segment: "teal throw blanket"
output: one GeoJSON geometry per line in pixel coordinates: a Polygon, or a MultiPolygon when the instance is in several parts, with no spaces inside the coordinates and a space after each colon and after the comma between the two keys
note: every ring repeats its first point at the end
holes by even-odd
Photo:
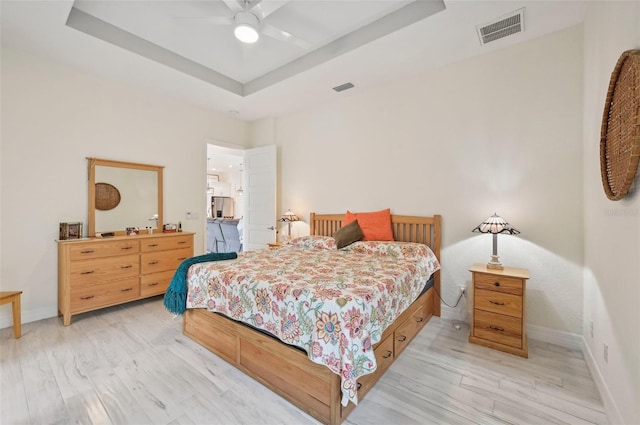
{"type": "Polygon", "coordinates": [[[233,259],[237,259],[237,253],[232,252],[226,253],[213,253],[196,256],[184,260],[178,267],[164,296],[164,305],[167,310],[173,314],[182,315],[186,309],[187,283],[187,274],[190,266],[198,263],[233,259]]]}

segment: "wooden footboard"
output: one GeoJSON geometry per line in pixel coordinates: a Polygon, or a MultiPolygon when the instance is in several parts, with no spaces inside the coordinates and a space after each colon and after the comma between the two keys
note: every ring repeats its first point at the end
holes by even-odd
{"type": "MultiPolygon", "coordinates": [[[[341,405],[341,386],[340,377],[332,372],[325,366],[314,363],[308,359],[306,353],[252,328],[205,309],[186,310],[183,323],[183,330],[185,334],[311,415],[323,423],[334,425],[340,424],[356,406],[350,402],[346,407],[341,405]]],[[[373,374],[363,376],[358,381],[358,399],[362,399],[433,315],[433,287],[413,303],[384,333],[381,341],[373,347],[378,364],[377,369],[373,374]]]]}

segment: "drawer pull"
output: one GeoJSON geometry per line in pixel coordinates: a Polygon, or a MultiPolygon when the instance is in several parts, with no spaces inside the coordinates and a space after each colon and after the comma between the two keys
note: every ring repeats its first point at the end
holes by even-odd
{"type": "Polygon", "coordinates": [[[159,245],[157,244],[149,244],[148,247],[156,247],[159,245]]]}
{"type": "Polygon", "coordinates": [[[96,273],[94,272],[96,271],[93,270],[89,271],[81,272],[81,275],[86,275],[96,273]]]}
{"type": "Polygon", "coordinates": [[[91,296],[81,297],[81,300],[88,300],[94,298],[94,297],[92,294],[91,296]]]}
{"type": "Polygon", "coordinates": [[[185,244],[188,242],[184,241],[178,241],[178,244],[185,244]]]}
{"type": "Polygon", "coordinates": [[[357,384],[357,390],[360,390],[362,386],[362,385],[359,381],[357,384]]]}
{"type": "Polygon", "coordinates": [[[502,302],[490,300],[490,303],[496,305],[500,305],[500,306],[504,305],[504,302],[502,302]]]}
{"type": "Polygon", "coordinates": [[[128,265],[124,266],[121,266],[121,269],[127,269],[132,268],[132,265],[128,265]]]}
{"type": "Polygon", "coordinates": [[[388,351],[385,355],[381,356],[386,359],[391,357],[393,353],[391,352],[393,351],[388,351]]]}
{"type": "Polygon", "coordinates": [[[132,246],[126,246],[128,247],[123,247],[120,249],[125,250],[129,250],[133,248],[132,246]]]}
{"type": "Polygon", "coordinates": [[[153,262],[148,262],[148,265],[155,265],[159,263],[159,261],[151,261],[153,262]]]}
{"type": "Polygon", "coordinates": [[[134,289],[131,287],[130,288],[122,289],[121,292],[128,292],[134,289]]]}
{"type": "Polygon", "coordinates": [[[187,257],[186,257],[181,257],[176,260],[183,261],[187,259],[187,257]]]}
{"type": "Polygon", "coordinates": [[[407,338],[407,336],[402,335],[398,340],[398,342],[404,342],[407,338]]]}
{"type": "Polygon", "coordinates": [[[89,254],[94,253],[94,250],[84,250],[79,253],[83,254],[89,254]]]}
{"type": "Polygon", "coordinates": [[[501,328],[490,325],[489,328],[496,331],[503,332],[504,332],[504,328],[501,328]]]}
{"type": "Polygon", "coordinates": [[[496,287],[500,287],[500,283],[499,282],[495,282],[494,285],[496,287]]]}
{"type": "Polygon", "coordinates": [[[159,282],[152,282],[154,283],[149,283],[148,286],[155,286],[159,285],[159,282]]]}
{"type": "Polygon", "coordinates": [[[421,317],[417,319],[416,322],[419,323],[423,322],[425,320],[423,319],[425,318],[421,317]]]}

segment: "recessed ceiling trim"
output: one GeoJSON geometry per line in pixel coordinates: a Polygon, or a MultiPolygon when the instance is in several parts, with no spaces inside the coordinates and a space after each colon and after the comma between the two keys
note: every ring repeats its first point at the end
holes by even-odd
{"type": "Polygon", "coordinates": [[[238,81],[122,29],[76,8],[75,5],[71,8],[66,25],[77,30],[144,57],[172,68],[240,96],[245,97],[278,83],[389,34],[415,23],[446,9],[443,0],[417,0],[373,22],[278,68],[244,84],[238,81]]]}
{"type": "Polygon", "coordinates": [[[65,25],[124,49],[192,76],[238,95],[242,95],[243,89],[243,84],[235,80],[162,47],[148,41],[95,17],[74,7],[71,10],[65,25]]]}
{"type": "Polygon", "coordinates": [[[302,57],[244,84],[243,96],[247,96],[286,79],[310,69],[329,60],[349,52],[357,48],[412,24],[422,20],[446,9],[443,0],[429,1],[417,0],[361,28],[335,40],[328,44],[317,49],[302,57]]]}

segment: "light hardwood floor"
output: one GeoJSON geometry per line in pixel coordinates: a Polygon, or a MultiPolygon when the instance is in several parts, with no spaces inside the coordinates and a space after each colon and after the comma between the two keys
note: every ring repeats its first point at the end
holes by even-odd
{"type": "MultiPolygon", "coordinates": [[[[261,424],[318,424],[315,420],[183,335],[180,321],[165,311],[159,297],[73,317],[72,326],[64,327],[60,318],[54,318],[23,325],[21,339],[15,341],[10,327],[0,330],[0,424],[261,424]]],[[[581,353],[536,341],[529,340],[529,360],[468,343],[468,325],[456,331],[451,323],[434,317],[346,421],[345,425],[395,424],[606,424],[607,420],[600,397],[581,353]]]]}

